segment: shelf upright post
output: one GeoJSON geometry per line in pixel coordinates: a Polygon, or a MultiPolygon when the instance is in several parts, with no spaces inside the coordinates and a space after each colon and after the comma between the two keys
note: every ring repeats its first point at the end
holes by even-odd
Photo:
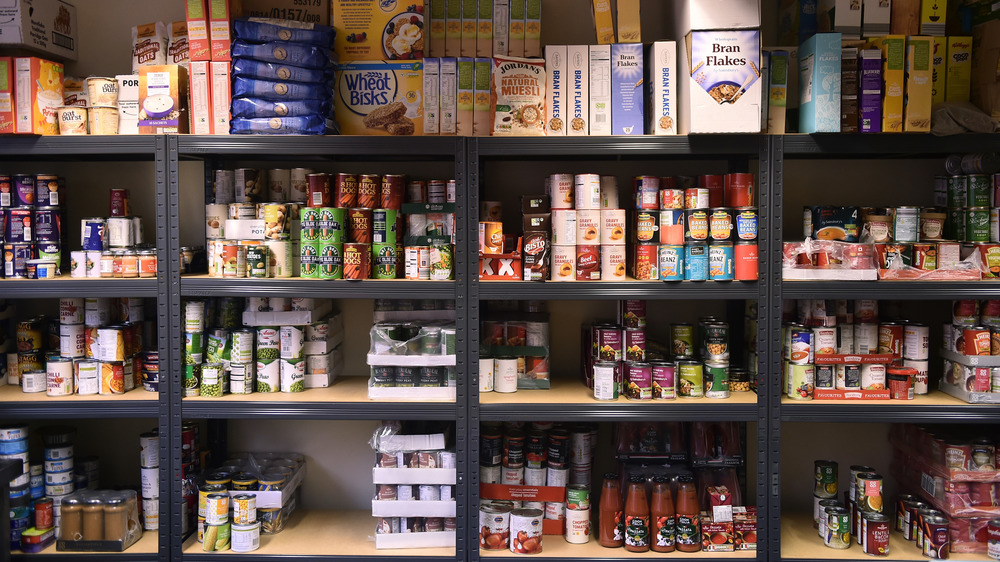
{"type": "Polygon", "coordinates": [[[465,266],[466,282],[458,286],[466,292],[468,310],[466,330],[468,345],[468,429],[464,435],[467,439],[465,462],[467,474],[467,500],[466,521],[461,525],[467,534],[471,528],[477,531],[467,537],[468,561],[474,562],[479,560],[478,522],[479,518],[479,444],[480,418],[479,367],[480,315],[478,241],[479,197],[481,173],[477,138],[467,138],[465,142],[466,152],[466,177],[464,205],[457,207],[465,210],[465,229],[469,236],[460,251],[469,257],[465,266]]]}
{"type": "Polygon", "coordinates": [[[182,364],[182,329],[179,258],[180,253],[179,226],[180,203],[178,139],[177,135],[159,135],[157,139],[156,155],[157,181],[158,314],[160,375],[159,382],[159,423],[161,471],[161,482],[167,482],[166,489],[161,491],[160,518],[161,523],[159,557],[160,561],[180,560],[182,548],[182,448],[181,425],[182,417],[181,402],[183,369],[182,364]]]}
{"type": "MultiPolygon", "coordinates": [[[[762,339],[765,343],[765,348],[759,356],[759,395],[764,397],[763,409],[767,430],[761,437],[766,446],[767,467],[760,479],[767,493],[766,502],[766,524],[763,528],[767,534],[767,552],[770,560],[779,560],[781,556],[780,542],[781,518],[780,456],[781,421],[780,414],[781,396],[782,356],[781,332],[782,320],[782,243],[783,137],[779,135],[769,135],[765,137],[769,150],[766,160],[769,166],[769,180],[761,191],[760,209],[763,221],[758,231],[765,243],[761,256],[763,281],[761,285],[762,294],[766,291],[767,306],[759,309],[759,318],[763,319],[766,311],[766,322],[760,320],[759,329],[764,330],[762,339]]],[[[762,154],[762,167],[765,161],[762,154]]]]}
{"type": "MultiPolygon", "coordinates": [[[[472,465],[468,462],[469,436],[472,409],[476,407],[471,392],[474,385],[470,384],[472,377],[470,356],[472,345],[477,340],[470,328],[477,317],[471,308],[478,302],[470,298],[466,289],[474,271],[470,264],[474,261],[465,249],[470,232],[465,226],[471,207],[469,201],[470,186],[468,171],[468,151],[465,139],[456,139],[454,146],[454,177],[456,184],[456,193],[454,227],[454,251],[456,331],[456,447],[457,477],[455,490],[456,498],[456,514],[462,514],[470,506],[468,484],[472,465]]],[[[456,560],[466,559],[472,551],[471,539],[471,528],[462,517],[458,517],[456,527],[456,560]]]]}

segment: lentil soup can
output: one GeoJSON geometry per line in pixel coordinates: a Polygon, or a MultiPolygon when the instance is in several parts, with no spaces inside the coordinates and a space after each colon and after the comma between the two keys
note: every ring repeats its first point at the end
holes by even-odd
{"type": "Polygon", "coordinates": [[[862,521],[861,538],[863,551],[868,555],[877,556],[885,556],[889,555],[890,549],[889,543],[890,529],[889,518],[885,514],[874,512],[862,512],[862,521]]]}
{"type": "Polygon", "coordinates": [[[537,554],[542,552],[542,520],[543,512],[539,509],[517,508],[510,511],[510,551],[516,554],[537,554]]]}

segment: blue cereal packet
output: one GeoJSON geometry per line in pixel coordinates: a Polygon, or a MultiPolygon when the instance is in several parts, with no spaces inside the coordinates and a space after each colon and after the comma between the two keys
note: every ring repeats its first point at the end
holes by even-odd
{"type": "Polygon", "coordinates": [[[235,20],[233,24],[236,38],[253,43],[265,43],[275,41],[287,41],[310,44],[330,49],[333,44],[335,33],[333,28],[321,25],[294,21],[265,18],[241,18],[235,20]]]}
{"type": "Polygon", "coordinates": [[[249,97],[280,101],[285,100],[299,100],[310,99],[317,100],[330,99],[332,94],[329,88],[322,84],[310,84],[297,82],[275,81],[260,80],[241,77],[237,77],[233,82],[232,97],[249,97]]]}
{"type": "Polygon", "coordinates": [[[300,43],[282,42],[272,42],[261,44],[250,44],[243,40],[236,40],[232,46],[232,58],[247,58],[260,61],[279,64],[288,64],[313,69],[323,69],[329,65],[330,61],[328,49],[300,43]]]}
{"type": "Polygon", "coordinates": [[[291,134],[314,135],[323,135],[326,131],[326,118],[321,115],[312,115],[308,116],[260,118],[235,118],[231,120],[230,134],[286,135],[291,134]]]}
{"type": "Polygon", "coordinates": [[[329,115],[331,107],[331,102],[327,100],[300,100],[274,101],[245,97],[232,99],[231,113],[233,118],[256,118],[279,117],[291,117],[317,115],[329,115]]]}
{"type": "Polygon", "coordinates": [[[312,83],[325,83],[331,81],[334,75],[332,66],[325,70],[299,67],[286,64],[279,64],[263,62],[250,59],[240,58],[232,61],[232,76],[281,81],[288,81],[312,83]]]}

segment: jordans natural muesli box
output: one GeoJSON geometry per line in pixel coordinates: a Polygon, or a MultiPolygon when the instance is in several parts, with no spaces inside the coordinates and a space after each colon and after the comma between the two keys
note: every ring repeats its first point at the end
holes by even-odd
{"type": "Polygon", "coordinates": [[[757,29],[734,30],[692,31],[685,38],[686,54],[685,69],[688,74],[682,81],[684,92],[688,100],[688,128],[691,133],[759,132],[761,128],[760,33],[757,29]]]}

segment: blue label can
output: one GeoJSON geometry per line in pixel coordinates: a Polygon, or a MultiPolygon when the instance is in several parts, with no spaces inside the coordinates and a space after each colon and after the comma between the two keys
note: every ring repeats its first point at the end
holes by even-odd
{"type": "Polygon", "coordinates": [[[685,261],[684,258],[685,251],[683,245],[660,245],[658,251],[658,259],[659,279],[666,281],[681,281],[685,279],[684,266],[685,261]]]}
{"type": "Polygon", "coordinates": [[[742,241],[755,241],[758,237],[758,217],[757,208],[753,207],[743,207],[735,209],[735,225],[737,238],[742,241]]]}
{"type": "Polygon", "coordinates": [[[734,247],[732,243],[721,243],[711,245],[708,250],[709,274],[710,279],[716,281],[726,281],[734,279],[734,247]]]}
{"type": "Polygon", "coordinates": [[[684,265],[684,279],[691,281],[703,281],[708,279],[709,264],[708,261],[708,248],[707,244],[692,243],[685,246],[684,265]]]}
{"type": "Polygon", "coordinates": [[[50,207],[36,207],[34,213],[35,238],[37,242],[59,242],[61,239],[61,225],[59,211],[57,207],[48,206],[50,207]]]}
{"type": "Polygon", "coordinates": [[[37,258],[35,251],[35,245],[19,243],[20,244],[8,244],[4,246],[3,258],[4,264],[4,274],[6,278],[26,278],[27,274],[26,269],[26,261],[37,258]]]}
{"type": "Polygon", "coordinates": [[[105,241],[106,233],[106,222],[104,218],[87,218],[82,220],[81,225],[81,243],[83,251],[103,251],[106,247],[105,241]]]}

